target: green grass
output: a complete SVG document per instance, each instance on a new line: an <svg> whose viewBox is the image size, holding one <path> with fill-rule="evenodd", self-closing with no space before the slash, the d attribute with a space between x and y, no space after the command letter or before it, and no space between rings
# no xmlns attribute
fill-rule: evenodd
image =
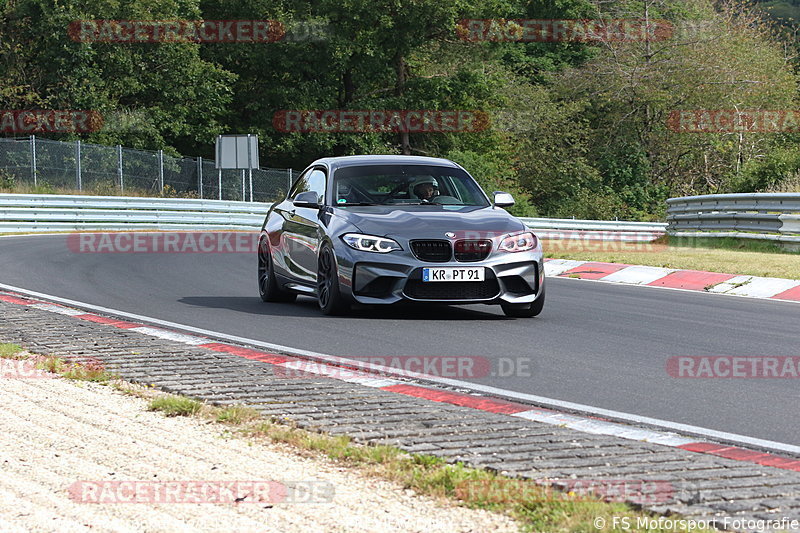
<svg viewBox="0 0 800 533"><path fill-rule="evenodd" d="M241 406L229 406L222 408L218 408L212 412L214 412L216 422L231 425L242 425L261 418L260 414L253 409Z"/></svg>
<svg viewBox="0 0 800 533"><path fill-rule="evenodd" d="M728 238L681 239L663 238L652 243L627 243L572 240L560 241L542 240L546 258L579 260L707 271L743 275L800 279L800 253L786 251L770 243Z"/></svg>
<svg viewBox="0 0 800 533"><path fill-rule="evenodd" d="M65 365L61 371L61 375L68 379L83 381L89 381L101 383L105 383L118 378L118 376L106 370L104 366L99 362L93 361L87 362L71 362Z"/></svg>
<svg viewBox="0 0 800 533"><path fill-rule="evenodd" d="M118 379L117 375L110 372L98 361L71 361L53 356L34 356L37 361L36 367L52 373L58 374L68 379L78 381L90 381L105 384L113 380Z"/></svg>
<svg viewBox="0 0 800 533"><path fill-rule="evenodd" d="M701 238L673 237L665 236L657 241L677 247L731 250L768 253L784 254L800 256L800 251L793 251L787 250L772 242L748 239L730 237L710 238Z"/></svg>
<svg viewBox="0 0 800 533"><path fill-rule="evenodd" d="M148 410L153 411L159 411L168 416L191 416L197 414L203 408L203 404L196 400L189 398L177 396L164 396L152 399L148 406Z"/></svg>
<svg viewBox="0 0 800 533"><path fill-rule="evenodd" d="M0 193L23 194L47 194L70 195L107 196L161 197L180 198L199 198L197 191L189 191L179 192L170 186L166 184L164 192L147 189L127 187L121 191L114 182L101 182L91 189L81 190L70 187L55 187L47 183L36 186L26 183L0 185Z"/></svg>
<svg viewBox="0 0 800 533"><path fill-rule="evenodd" d="M80 381L90 381L102 383L106 383L119 377L106 370L100 361L69 361L53 356L45 356L25 353L19 345L6 343L0 343L0 359L30 359L34 361L36 368L60 375L68 379Z"/></svg>
<svg viewBox="0 0 800 533"><path fill-rule="evenodd" d="M22 350L21 346L14 344L0 343L0 358L9 359L17 359L21 357L19 355Z"/></svg>

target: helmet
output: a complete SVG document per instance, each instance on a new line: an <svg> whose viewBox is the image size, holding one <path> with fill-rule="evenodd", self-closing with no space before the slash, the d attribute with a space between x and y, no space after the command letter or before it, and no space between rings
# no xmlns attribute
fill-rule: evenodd
<svg viewBox="0 0 800 533"><path fill-rule="evenodd" d="M436 179L432 177L426 177L415 180L411 183L409 188L410 190L409 192L415 196L420 197L420 190L423 185L431 185L434 189L438 189L438 183Z"/></svg>
<svg viewBox="0 0 800 533"><path fill-rule="evenodd" d="M411 183L411 186L415 188L419 185L426 184L431 184L434 188L438 188L438 183L436 179L432 177L423 177L419 178Z"/></svg>

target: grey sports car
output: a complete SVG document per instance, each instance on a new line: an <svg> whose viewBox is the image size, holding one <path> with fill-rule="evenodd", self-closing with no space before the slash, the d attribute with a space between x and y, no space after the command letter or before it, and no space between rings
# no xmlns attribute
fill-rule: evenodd
<svg viewBox="0 0 800 533"><path fill-rule="evenodd" d="M275 204L269 211L263 224L258 249L258 279L261 299L270 302L292 302L299 293L316 297L323 314L342 314L353 304L391 304L403 301L455 304L499 304L507 316L532 317L541 313L545 299L542 249L537 238L522 222L502 209L515 203L510 194L495 191L492 202L464 168L446 159L409 156L350 156L318 159L300 174L284 201Z"/></svg>

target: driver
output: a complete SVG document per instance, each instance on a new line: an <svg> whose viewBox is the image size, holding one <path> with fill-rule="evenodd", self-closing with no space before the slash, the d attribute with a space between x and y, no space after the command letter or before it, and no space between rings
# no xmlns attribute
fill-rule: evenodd
<svg viewBox="0 0 800 533"><path fill-rule="evenodd" d="M431 178L431 179L416 184L413 189L414 194L423 202L430 202L434 197L439 195L438 184L435 179Z"/></svg>

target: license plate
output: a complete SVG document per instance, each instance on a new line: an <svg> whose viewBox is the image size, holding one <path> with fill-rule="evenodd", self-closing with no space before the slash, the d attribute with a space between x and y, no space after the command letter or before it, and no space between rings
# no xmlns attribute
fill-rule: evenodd
<svg viewBox="0 0 800 533"><path fill-rule="evenodd" d="M423 268L422 276L423 282L432 282L473 281L475 282L484 281L485 277L485 271L484 267L474 267L470 268L464 267L444 267L440 268Z"/></svg>

